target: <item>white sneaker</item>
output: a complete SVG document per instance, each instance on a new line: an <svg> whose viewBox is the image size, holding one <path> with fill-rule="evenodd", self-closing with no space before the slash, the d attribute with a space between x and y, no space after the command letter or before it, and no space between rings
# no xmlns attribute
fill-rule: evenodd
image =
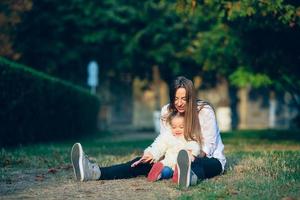
<svg viewBox="0 0 300 200"><path fill-rule="evenodd" d="M99 166L95 163L91 163L91 162L84 153L82 147L80 143L75 143L72 148L71 153L71 159L73 167L76 180L80 181L95 180L99 180L101 173Z"/></svg>

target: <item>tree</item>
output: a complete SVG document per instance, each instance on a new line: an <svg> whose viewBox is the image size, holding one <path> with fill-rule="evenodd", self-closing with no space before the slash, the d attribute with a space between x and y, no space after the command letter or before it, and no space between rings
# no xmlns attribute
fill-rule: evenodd
<svg viewBox="0 0 300 200"><path fill-rule="evenodd" d="M96 59L101 64L100 76L105 77L109 74L129 73L135 76L151 76L152 66L158 65L164 79L169 80L175 75L182 74L189 76L201 73L213 80L215 75L221 75L229 78L234 85L241 86L249 83L256 87L267 85L272 85L277 88L284 88L299 97L299 74L297 70L299 63L299 26L300 10L298 1L291 0L287 1L279 0L270 1L240 0L233 1L223 0L184 0L172 1L150 0L139 2L135 1L113 0L94 1L90 0L68 0L61 2L46 0L33 0L33 5L31 10L22 15L22 23L16 27L17 37L15 41L15 49L22 54L20 61L26 64L77 83L84 84L86 77L86 65L90 59Z"/></svg>
<svg viewBox="0 0 300 200"><path fill-rule="evenodd" d="M101 68L100 74L103 78L110 74L130 73L134 76L151 76L152 66L157 65L168 80L174 74L178 74L185 71L179 66L183 63L192 61L189 59L184 59L176 55L186 47L190 38L187 25L176 11L176 6L175 2L169 2L148 0L141 2L134 1L112 0L95 1L89 0L68 0L61 2L46 0L34 0L32 9L23 15L22 23L17 28L16 49L21 52L21 62L39 69L51 74L82 84L85 82L85 66L91 58L99 61ZM197 69L196 65L193 65L192 69Z"/></svg>
<svg viewBox="0 0 300 200"><path fill-rule="evenodd" d="M0 2L0 25L1 29L0 36L0 56L4 56L15 60L19 58L20 54L13 49L15 33L14 31L17 24L21 23L21 14L31 9L32 5L32 4L31 0L16 1L12 0L4 0Z"/></svg>
<svg viewBox="0 0 300 200"><path fill-rule="evenodd" d="M189 46L186 50L203 69L205 71L212 71L229 78L232 84L239 86L243 86L250 84L255 87L268 86L272 85L274 88L287 90L293 95L298 104L300 92L299 70L296 69L300 66L300 52L299 48L300 44L299 38L300 34L300 5L299 1L290 1L276 0L271 2L267 1L244 0L234 1L220 0L216 1L204 0L195 5L194 1L178 1L179 5L183 5L192 18L198 19L200 26L197 27L197 33L195 38L191 41Z"/></svg>

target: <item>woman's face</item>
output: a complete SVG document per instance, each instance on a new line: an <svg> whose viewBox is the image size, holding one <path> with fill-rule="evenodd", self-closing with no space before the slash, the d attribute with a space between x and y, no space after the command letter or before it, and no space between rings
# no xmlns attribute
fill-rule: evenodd
<svg viewBox="0 0 300 200"><path fill-rule="evenodd" d="M184 113L185 111L186 99L187 101L186 94L186 89L184 88L179 88L176 90L175 99L175 103L174 101L175 107L179 113Z"/></svg>

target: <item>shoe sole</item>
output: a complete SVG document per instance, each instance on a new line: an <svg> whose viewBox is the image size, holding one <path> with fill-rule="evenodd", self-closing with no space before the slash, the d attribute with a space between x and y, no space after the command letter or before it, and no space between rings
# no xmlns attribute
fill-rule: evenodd
<svg viewBox="0 0 300 200"><path fill-rule="evenodd" d="M83 165L82 160L83 152L82 147L80 143L75 143L72 148L71 153L71 159L74 171L75 176L77 181L82 181L84 180Z"/></svg>
<svg viewBox="0 0 300 200"><path fill-rule="evenodd" d="M147 176L148 181L153 182L158 180L159 175L160 175L163 168L164 167L162 163L158 163L160 164L156 164L157 166L151 168L150 173L149 171L148 178Z"/></svg>
<svg viewBox="0 0 300 200"><path fill-rule="evenodd" d="M178 183L179 187L189 187L190 179L190 163L188 154L186 150L181 150L178 154L177 160L178 174Z"/></svg>

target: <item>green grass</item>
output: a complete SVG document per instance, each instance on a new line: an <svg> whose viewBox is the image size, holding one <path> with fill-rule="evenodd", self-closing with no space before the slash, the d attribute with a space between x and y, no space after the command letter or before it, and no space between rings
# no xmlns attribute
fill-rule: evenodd
<svg viewBox="0 0 300 200"><path fill-rule="evenodd" d="M250 152L244 153L238 152L228 154L228 162L234 161L227 170L225 174L219 177L209 180L204 181L192 189L192 193L183 195L180 199L280 199L286 197L299 197L300 179L300 168L299 164L300 160L300 151L265 151L261 152Z"/></svg>
<svg viewBox="0 0 300 200"><path fill-rule="evenodd" d="M266 130L262 131L238 131L225 133L221 134L225 145L225 152L228 162L225 174L202 182L195 186L183 191L182 195L178 199L281 199L287 197L295 198L300 198L300 132L296 131L277 131ZM1 171L0 181L4 182L10 179L14 171L34 168L38 169L58 167L70 164L70 150L74 141L69 141L65 142L48 143L24 146L16 148L2 149L0 153L0 163ZM94 160L104 167L113 164L130 160L134 157L140 155L145 147L149 145L153 140L151 139L142 139L136 140L124 137L120 138L115 133L110 136L91 136L81 141L86 153Z"/></svg>

